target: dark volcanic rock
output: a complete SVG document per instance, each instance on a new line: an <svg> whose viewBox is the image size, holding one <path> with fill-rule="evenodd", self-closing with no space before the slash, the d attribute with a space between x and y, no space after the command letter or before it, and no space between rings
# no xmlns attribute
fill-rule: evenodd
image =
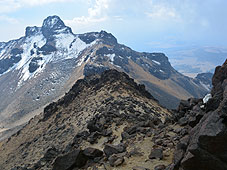
<svg viewBox="0 0 227 170"><path fill-rule="evenodd" d="M101 128L98 124L97 125L95 120L91 120L93 121L88 122L87 128L88 128L90 132L97 132L95 131L101 132L102 129Z"/></svg>
<svg viewBox="0 0 227 170"><path fill-rule="evenodd" d="M98 33L94 32L90 32L90 33L81 34L80 33L79 38L87 44L89 44L96 40Z"/></svg>
<svg viewBox="0 0 227 170"><path fill-rule="evenodd" d="M197 113L196 115L202 117L199 117L200 121L194 122L193 126L194 128L189 131L189 140L188 144L184 142L179 143L174 156L174 165L175 169L189 170L193 170L197 169L206 170L227 170L227 147L226 143L227 137L227 125L226 120L227 114L226 110L227 100L227 61L221 66L217 67L212 81L213 85L212 94L212 98L207 103L209 110L205 108L207 112L206 114Z"/></svg>
<svg viewBox="0 0 227 170"><path fill-rule="evenodd" d="M82 167L86 164L87 160L87 157L82 153L84 152L80 150L76 150L74 151L73 151L69 153L62 156L57 157L55 161L54 162L53 166L53 170L67 170L72 169L78 167L76 168L80 168Z"/></svg>
<svg viewBox="0 0 227 170"><path fill-rule="evenodd" d="M83 152L83 154L89 158L89 159L93 159L97 157L102 157L103 156L103 152L100 150L94 148L88 147L90 148L86 148Z"/></svg>
<svg viewBox="0 0 227 170"><path fill-rule="evenodd" d="M116 167L120 165L124 162L124 157L120 155L115 154L113 155L112 155L108 158L109 162L112 167Z"/></svg>
<svg viewBox="0 0 227 170"><path fill-rule="evenodd" d="M81 34L80 33L79 38L87 44L88 44L96 40L97 38L101 40L102 42L103 40L103 43L110 45L116 45L117 43L117 39L110 33L106 33L108 32L101 30L103 31L97 32L91 32L83 34Z"/></svg>
<svg viewBox="0 0 227 170"><path fill-rule="evenodd" d="M187 125L188 121L189 120L185 117L181 117L183 118L180 118L178 122L179 124L179 125L183 126Z"/></svg>
<svg viewBox="0 0 227 170"><path fill-rule="evenodd" d="M88 138L87 141L91 143L92 144L96 143L97 139L102 135L98 132L92 132Z"/></svg>
<svg viewBox="0 0 227 170"><path fill-rule="evenodd" d="M40 67L39 62L41 59L42 61L42 57L35 57L37 58L33 58L29 64L29 72L32 73L34 72Z"/></svg>
<svg viewBox="0 0 227 170"><path fill-rule="evenodd" d="M155 166L154 170L165 170L166 166L164 165L157 165L159 166Z"/></svg>
<svg viewBox="0 0 227 170"><path fill-rule="evenodd" d="M106 43L112 45L113 44L117 44L117 40L111 33L107 33L107 32L102 30L99 34L99 38L100 38Z"/></svg>
<svg viewBox="0 0 227 170"><path fill-rule="evenodd" d="M56 47L54 45L46 43L45 45L38 49L40 53L42 53L44 55L48 55L52 53L53 52L57 51Z"/></svg>
<svg viewBox="0 0 227 170"><path fill-rule="evenodd" d="M44 159L46 160L44 161L49 161L56 157L56 156L58 153L57 149L53 147L49 148L48 148L43 158Z"/></svg>
<svg viewBox="0 0 227 170"><path fill-rule="evenodd" d="M224 96L223 95L226 85L226 83L224 83L224 79L225 81L227 77L227 62L226 60L222 67L220 66L216 67L214 75L212 79L212 81L213 87L211 91L212 97L208 102L207 104L209 107L209 109L207 109L207 112L213 110L217 109L219 105L223 99Z"/></svg>
<svg viewBox="0 0 227 170"><path fill-rule="evenodd" d="M160 159L163 159L163 150L161 149L152 149L152 150L149 156L149 159L158 159L156 158Z"/></svg>
<svg viewBox="0 0 227 170"><path fill-rule="evenodd" d="M135 125L123 131L129 134L130 135L131 135L137 132L138 125Z"/></svg>
<svg viewBox="0 0 227 170"><path fill-rule="evenodd" d="M192 108L191 107L191 106L189 101L187 100L181 100L179 106L178 105L178 110L179 112L182 111L184 112Z"/></svg>
<svg viewBox="0 0 227 170"><path fill-rule="evenodd" d="M126 132L122 132L121 134L122 140L126 140L132 137L132 135L130 135Z"/></svg>
<svg viewBox="0 0 227 170"><path fill-rule="evenodd" d="M227 130L226 125L223 124L222 121L217 113L218 112L214 112L209 115L204 116L201 121L191 132L191 140L184 158L182 161L182 166L186 169L198 168L199 169L226 169L227 165L225 160L227 160L227 148L225 144L227 139L227 135L226 134ZM210 162L209 163L203 164L204 161Z"/></svg>
<svg viewBox="0 0 227 170"><path fill-rule="evenodd" d="M150 170L150 169L139 166L136 166L131 169L135 170Z"/></svg>
<svg viewBox="0 0 227 170"><path fill-rule="evenodd" d="M86 140L89 135L89 132L87 131L81 131L83 132L79 132L75 137L76 138L81 138L85 140L85 138Z"/></svg>
<svg viewBox="0 0 227 170"><path fill-rule="evenodd" d="M126 151L126 146L125 148L124 144L115 145L107 144L106 144L103 151L104 151L105 155L108 157L114 154L121 153Z"/></svg>

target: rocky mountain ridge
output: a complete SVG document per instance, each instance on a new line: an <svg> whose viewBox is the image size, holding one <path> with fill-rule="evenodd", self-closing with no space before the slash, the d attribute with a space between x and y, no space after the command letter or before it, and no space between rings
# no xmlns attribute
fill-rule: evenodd
<svg viewBox="0 0 227 170"><path fill-rule="evenodd" d="M118 169L139 168L141 166L149 168L155 166L166 166L171 162L174 144L178 141L175 138L176 133L170 130L167 126L169 123L170 112L159 105L154 99L149 92L146 91L144 85L137 85L127 74L114 70L108 70L99 75L89 76L77 81L70 91L62 98L56 102L52 103L45 108L43 113L30 120L27 125L11 137L1 143L0 152L0 169L7 169L27 170L38 169L50 169L59 170L74 169L111 168L118 167ZM164 146L160 140L165 140L168 141Z"/></svg>
<svg viewBox="0 0 227 170"><path fill-rule="evenodd" d="M226 157L227 149L225 144L226 138L226 115L227 60L223 65L216 68L212 81L213 86L209 100L191 98L187 100L182 100L177 111L171 111L166 109L159 105L152 95L146 90L144 85L139 85L125 73L114 70L107 70L103 69L101 74L92 75L88 72L86 77L77 81L72 87L70 91L61 99L48 105L40 115L36 116L32 119L19 131L9 138L1 142L0 153L0 169L23 170L33 170L37 169L44 170L93 169L131 169L136 170L140 169L169 170L195 170L199 169L214 170L218 169L223 170L227 168Z"/></svg>
<svg viewBox="0 0 227 170"><path fill-rule="evenodd" d="M99 74L86 76L84 79L78 80L64 97L46 107L42 113L29 121L27 125L11 137L1 142L0 153L0 169L24 170L43 169L47 170L90 169L128 169L139 170L143 169L166 170L195 170L205 169L207 170L226 169L226 157L227 149L225 144L226 138L226 97L227 61L221 66L217 67L214 75L212 79L213 86L209 100L191 98L187 100L182 100L177 111L171 111L166 109L159 105L152 95L146 90L144 85L139 85L125 73L114 70L107 70Z"/></svg>
<svg viewBox="0 0 227 170"><path fill-rule="evenodd" d="M177 72L170 64L167 57L161 53L143 53L137 52L124 45L118 43L116 38L111 34L104 31L81 34L74 34L70 28L66 26L62 20L57 16L50 16L45 19L41 27L27 27L24 37L4 43L0 43L0 89L1 93L0 98L0 124L1 130L0 139L5 138L8 131L12 133L40 112L47 104L60 98L68 91L77 80L91 74L109 69L114 69L125 72L141 84L145 84L149 92L163 105L169 108L175 108L181 99L186 99L193 96L198 97L204 96L209 91L198 80L198 82Z"/></svg>

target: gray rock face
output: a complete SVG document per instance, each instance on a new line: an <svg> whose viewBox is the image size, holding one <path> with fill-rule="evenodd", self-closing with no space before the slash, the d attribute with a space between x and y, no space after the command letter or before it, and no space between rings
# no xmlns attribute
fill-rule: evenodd
<svg viewBox="0 0 227 170"><path fill-rule="evenodd" d="M227 147L226 143L227 137L226 111L227 97L227 62L225 62L221 67L217 67L212 82L214 86L212 90L212 96L213 100L209 100L207 106L209 109L204 108L204 115L201 119L189 132L189 143L183 147L178 147L176 151L174 161L175 169L192 170L198 169L215 170L217 169L222 170L227 170ZM216 102L220 100L220 103Z"/></svg>

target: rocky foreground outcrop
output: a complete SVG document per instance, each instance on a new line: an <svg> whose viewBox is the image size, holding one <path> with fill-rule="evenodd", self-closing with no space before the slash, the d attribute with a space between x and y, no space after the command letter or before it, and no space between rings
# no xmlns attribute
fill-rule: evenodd
<svg viewBox="0 0 227 170"><path fill-rule="evenodd" d="M227 60L222 66L218 66L215 71L212 81L213 87L211 92L212 98L211 97L205 105L204 105L202 100L190 99L187 101L182 101L178 109L178 112L175 116L175 120L177 120L179 124L183 125L187 131L185 136L181 139L176 148L174 156L174 160L173 164L168 169L181 170L227 170L227 147L226 143L227 139Z"/></svg>
<svg viewBox="0 0 227 170"><path fill-rule="evenodd" d="M212 81L213 87L210 100L208 95L205 100L192 98L186 100L182 100L177 111L171 111L161 107L149 92L147 92L144 85L139 85L125 73L114 70L107 70L99 75L91 75L77 81L69 92L62 98L57 101L52 103L45 108L44 112L30 120L27 125L11 137L6 140L1 142L0 149L0 169L19 170L74 170L78 169L103 170L119 169L125 170L129 169L138 170L226 170L227 168L227 96L227 60L222 66L217 67Z"/></svg>
<svg viewBox="0 0 227 170"><path fill-rule="evenodd" d="M159 105L155 99L146 91L144 85L137 85L127 74L114 70L108 70L99 75L88 76L84 79L79 80L65 96L56 102L54 102L46 107L43 113L30 120L28 124L14 135L1 143L0 152L0 169L23 170L61 170L84 169L132 169L136 170L149 169L161 170L168 166L172 160L175 145L184 134L178 130L178 126L172 125L171 113L167 110Z"/></svg>

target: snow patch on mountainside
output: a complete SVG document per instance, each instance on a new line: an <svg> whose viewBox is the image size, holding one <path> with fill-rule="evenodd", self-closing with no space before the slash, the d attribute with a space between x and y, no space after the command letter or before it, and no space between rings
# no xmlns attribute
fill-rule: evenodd
<svg viewBox="0 0 227 170"><path fill-rule="evenodd" d="M20 79L19 77L18 87L21 86L22 83L32 77L36 74L41 71L41 68L37 69L34 73L30 73L29 70L29 65L32 59L32 58L37 57L36 55L33 57L31 57L31 51L34 47L34 45L35 45L40 48L44 45L46 44L46 39L42 34L38 34L38 35L31 37L27 38L25 41L24 45L22 46L23 48L22 58L20 62L13 67L17 70L20 70L21 68ZM39 61L43 64L49 61L51 59L47 56L40 55L42 56L39 57L43 57L43 60Z"/></svg>
<svg viewBox="0 0 227 170"><path fill-rule="evenodd" d="M29 62L32 58L31 57L31 51L34 47L34 44L36 44L36 46L40 48L44 45L45 45L46 41L45 37L41 34L39 34L33 37L30 37L26 39L24 45L22 46L23 48L22 58L20 62L16 65L16 69L21 69L23 66L23 69L26 69L29 64Z"/></svg>
<svg viewBox="0 0 227 170"><path fill-rule="evenodd" d="M72 43L72 48L71 46L72 51L76 51L75 50L79 52L84 50L86 48L94 44L95 42L90 43L92 44L87 44L84 42L79 38L77 38L75 42Z"/></svg>
<svg viewBox="0 0 227 170"><path fill-rule="evenodd" d="M211 94L207 94L203 99L203 103L207 103L210 98L212 98L212 95Z"/></svg>
<svg viewBox="0 0 227 170"><path fill-rule="evenodd" d="M155 64L160 65L161 65L161 63L155 60L152 60Z"/></svg>
<svg viewBox="0 0 227 170"><path fill-rule="evenodd" d="M77 58L80 53L80 52L96 43L96 41L93 42L89 44L87 44L81 40L81 39L77 37L72 34L60 34L55 36L56 38L56 43L57 53L55 59L55 60L64 59L68 59Z"/></svg>
<svg viewBox="0 0 227 170"><path fill-rule="evenodd" d="M107 58L108 56L110 60L113 65L115 54L107 54Z"/></svg>
<svg viewBox="0 0 227 170"><path fill-rule="evenodd" d="M6 49L4 49L0 51L0 59L3 59L4 56L3 55L6 51Z"/></svg>
<svg viewBox="0 0 227 170"><path fill-rule="evenodd" d="M43 56L42 54L43 60L41 60L37 63L42 66L38 68L35 72L31 73L29 71L29 61L28 63L24 65L23 70L22 68L20 79L17 86L19 88L23 83L24 82L29 79L36 76L37 75L44 69L46 64L51 60L52 56L53 55Z"/></svg>
<svg viewBox="0 0 227 170"><path fill-rule="evenodd" d="M66 58L71 58L75 57L77 58L80 52L92 45L95 43L87 44L84 42L79 38L78 38L73 42L72 41L71 45L69 53L70 55Z"/></svg>
<svg viewBox="0 0 227 170"><path fill-rule="evenodd" d="M45 55L41 54L37 56L37 54L36 53L31 56L31 51L32 49L35 53L36 51L35 47L34 49L34 44L39 48L46 44L46 40L44 36L41 34L31 37L27 39L26 40L24 46L23 44L23 49L24 51L22 55L22 58L20 62L13 67L18 70L21 69L20 74L20 76L18 86L19 87L27 80L39 74L45 68L46 64L52 61L63 60L68 59L77 58L80 53L80 52L96 43L96 41L93 42L89 44L87 44L77 37L72 34L60 34L55 36L56 38L55 43L57 50L57 52L53 52L49 55ZM39 65L38 69L34 72L33 73L29 72L29 65L31 61L31 59L36 57L41 57L42 59L43 60L38 60L38 65ZM83 56L78 62L77 66L80 66L84 61L86 56Z"/></svg>
<svg viewBox="0 0 227 170"><path fill-rule="evenodd" d="M62 51L67 52L70 50L70 45L73 41L75 38L75 36L71 34L57 34L59 35L55 35L56 39L56 48L60 50L64 50Z"/></svg>

